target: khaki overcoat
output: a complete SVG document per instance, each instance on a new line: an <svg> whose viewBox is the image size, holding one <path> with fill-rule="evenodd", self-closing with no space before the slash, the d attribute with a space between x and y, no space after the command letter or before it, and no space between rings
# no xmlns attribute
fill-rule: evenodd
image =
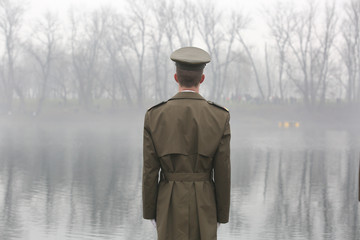
<svg viewBox="0 0 360 240"><path fill-rule="evenodd" d="M212 240L217 239L217 222L222 223L228 222L229 218L230 192L230 136L229 113L226 109L204 99L200 94L193 92L179 92L172 98L151 108L146 112L144 124L143 153L143 218L148 219L156 219L158 236L158 240Z"/></svg>

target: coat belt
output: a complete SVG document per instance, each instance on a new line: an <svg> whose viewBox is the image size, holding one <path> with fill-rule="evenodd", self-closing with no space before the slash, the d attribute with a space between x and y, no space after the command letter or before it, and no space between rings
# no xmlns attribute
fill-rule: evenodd
<svg viewBox="0 0 360 240"><path fill-rule="evenodd" d="M177 173L161 172L161 175L162 179L169 181L184 181L188 182L203 181L210 181L211 179L211 173L207 172L197 173Z"/></svg>

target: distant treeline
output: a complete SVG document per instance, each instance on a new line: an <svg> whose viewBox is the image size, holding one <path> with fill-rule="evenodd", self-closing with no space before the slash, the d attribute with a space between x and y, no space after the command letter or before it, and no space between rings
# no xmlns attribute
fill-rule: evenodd
<svg viewBox="0 0 360 240"><path fill-rule="evenodd" d="M351 103L360 101L360 0L349 0L345 3L338 4L334 1L326 1L325 5L310 1L300 7L293 3L278 3L270 9L262 9L257 16L249 16L235 9L224 10L216 5L215 1L129 0L124 10L105 6L90 12L86 12L70 8L66 19L61 19L55 14L48 12L38 18L35 24L25 23L26 6L22 0L0 0L0 24L1 52L0 70L1 112L7 112L29 108L30 101L34 112L40 113L45 103L51 100L60 101L63 105L76 103L82 109L92 109L96 101L106 99L110 106L116 109L122 103L142 106L148 101L158 101L169 98L177 87L172 78L175 68L169 57L170 53L177 48L190 45L203 47L212 55L212 61L206 68L206 83L202 89L205 96L216 101L235 101L276 102L300 101L309 106L338 101ZM262 44L258 44L259 40L251 37L253 17L264 19L270 34Z"/></svg>

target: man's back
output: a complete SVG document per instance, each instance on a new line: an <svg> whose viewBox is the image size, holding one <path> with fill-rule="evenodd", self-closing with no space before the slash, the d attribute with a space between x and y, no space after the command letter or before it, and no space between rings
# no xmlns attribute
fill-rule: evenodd
<svg viewBox="0 0 360 240"><path fill-rule="evenodd" d="M173 162L164 162L163 160L170 160L174 158L178 159L182 157L187 158L186 164L189 164L188 160L192 161L199 157L206 157L210 158L214 155L223 133L228 114L226 111L210 104L203 98L199 94L190 92L183 92L176 95L165 104L154 108L149 113L150 120L149 125L157 153L165 168L164 170L172 172L195 172L210 171L212 166L211 162L208 162L206 166L198 166L198 169L194 164L183 169L179 161Z"/></svg>
<svg viewBox="0 0 360 240"><path fill-rule="evenodd" d="M180 92L166 102L152 108L146 113L144 129L144 186L148 186L143 190L144 204L144 217L150 219L156 217L159 239L204 239L208 240L216 239L216 222L224 223L228 221L230 194L230 153L229 149L230 137L229 114L227 110L211 103L202 98L200 94L191 92ZM159 168L161 168L160 181L158 185L153 182ZM214 176L211 174L214 169Z"/></svg>

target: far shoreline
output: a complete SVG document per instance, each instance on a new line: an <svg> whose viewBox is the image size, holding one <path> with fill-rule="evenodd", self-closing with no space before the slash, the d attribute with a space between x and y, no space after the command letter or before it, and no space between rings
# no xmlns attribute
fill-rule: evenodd
<svg viewBox="0 0 360 240"><path fill-rule="evenodd" d="M226 106L229 110L231 115L231 124L236 124L245 127L256 127L273 126L277 125L281 122L299 122L300 126L317 127L327 127L345 129L360 128L360 105L338 104L327 104L321 107L310 110L301 104L291 104L286 105L278 104L253 104L223 103L222 106ZM146 107L130 106L125 106L119 107L113 110L109 107L99 108L93 108L87 111L81 109L77 107L59 108L51 108L45 109L40 115L35 115L30 111L16 112L9 114L2 112L0 115L0 125L11 125L31 123L34 124L77 124L88 125L105 124L113 126L120 124L142 123L145 112L151 105Z"/></svg>

